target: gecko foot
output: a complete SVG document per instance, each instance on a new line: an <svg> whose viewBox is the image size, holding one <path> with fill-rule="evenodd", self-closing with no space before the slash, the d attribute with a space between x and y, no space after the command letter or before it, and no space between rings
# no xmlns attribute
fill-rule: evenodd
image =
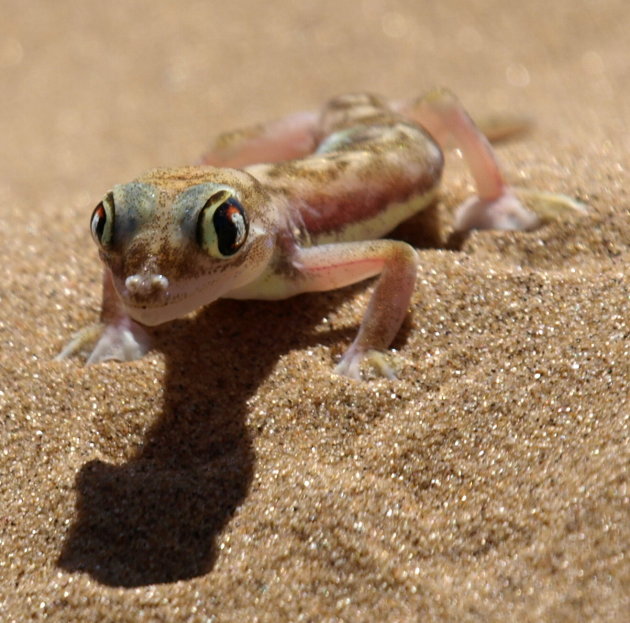
<svg viewBox="0 0 630 623"><path fill-rule="evenodd" d="M126 319L115 324L106 325L102 323L91 325L78 332L56 357L55 360L62 360L78 353L92 351L87 360L87 364L97 363L110 360L129 361L141 358L149 349L149 337L145 330L138 324Z"/></svg>
<svg viewBox="0 0 630 623"><path fill-rule="evenodd" d="M527 208L537 215L541 222L557 221L564 222L570 222L580 218L588 213L587 205L568 196L563 194L531 189L520 189L513 189Z"/></svg>
<svg viewBox="0 0 630 623"><path fill-rule="evenodd" d="M464 232L475 229L516 230L525 231L533 229L540 224L538 216L533 212L524 207L517 197L507 190L496 199L482 199L476 196L471 197L460 205L455 216L455 231Z"/></svg>
<svg viewBox="0 0 630 623"><path fill-rule="evenodd" d="M383 377L393 380L398 378L398 374L405 363L403 358L394 351L384 351L372 349L362 352L352 347L344 354L334 370L335 374L348 377L357 380L361 380L367 376L367 371L362 373L362 368L367 367L377 377Z"/></svg>
<svg viewBox="0 0 630 623"><path fill-rule="evenodd" d="M515 190L507 188L502 195L495 199L491 200L472 197L461 204L456 213L455 220L455 231L464 232L474 229L486 229L528 231L536 228L544 222L555 221L569 221L587 213L585 205L565 195L541 191L524 189Z"/></svg>
<svg viewBox="0 0 630 623"><path fill-rule="evenodd" d="M102 323L94 323L75 333L70 340L54 358L57 362L68 358L76 354L90 352L104 331L105 325Z"/></svg>

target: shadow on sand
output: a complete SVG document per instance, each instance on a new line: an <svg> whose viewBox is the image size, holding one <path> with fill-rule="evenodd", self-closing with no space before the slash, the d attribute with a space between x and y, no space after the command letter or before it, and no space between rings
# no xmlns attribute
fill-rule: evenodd
<svg viewBox="0 0 630 623"><path fill-rule="evenodd" d="M348 344L356 333L356 328L329 331L315 336L311 327L360 288L363 284L332 293L302 296L276 303L220 301L210 306L193 319L172 322L157 331L154 346L166 355L165 400L159 420L147 431L143 445L134 457L120 466L96 460L86 463L76 476L77 516L65 540L57 565L71 572L86 572L105 585L130 587L177 581L206 574L212 569L217 554L215 539L249 491L254 462L250 430L246 426L247 400L270 373L281 354L289 348L304 348L315 343ZM411 325L406 321L394 345L403 344ZM420 231L428 232L426 222Z"/></svg>
<svg viewBox="0 0 630 623"><path fill-rule="evenodd" d="M280 303L220 301L190 320L175 321L156 332L155 347L165 353L166 366L164 407L157 422L147 431L143 445L135 456L123 465L115 465L96 460L86 463L76 476L77 516L68 534L58 561L60 567L69 571L84 571L106 585L129 587L176 581L205 574L212 569L216 557L215 538L246 495L252 479L254 457L249 429L245 426L248 399L270 372L285 348L297 348L316 340L307 327L327 312L332 300L327 297L305 297ZM259 326L258 339L243 338L241 326Z"/></svg>

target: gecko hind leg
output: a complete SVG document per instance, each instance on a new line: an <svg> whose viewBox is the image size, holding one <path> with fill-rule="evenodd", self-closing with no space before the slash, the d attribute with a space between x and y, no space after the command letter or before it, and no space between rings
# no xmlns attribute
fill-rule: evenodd
<svg viewBox="0 0 630 623"><path fill-rule="evenodd" d="M200 159L199 164L204 165L239 168L253 164L285 161L306 156L314 151L316 146L316 130L318 123L318 116L315 112L306 111L288 115L282 118L269 122L251 126L240 130L223 133L217 136L209 148Z"/></svg>
<svg viewBox="0 0 630 623"><path fill-rule="evenodd" d="M455 232L464 232L474 229L529 230L536 228L543 222L552 219L564 219L569 214L584 213L584 206L566 196L537 191L525 191L519 194L528 196L526 208L511 187L506 184L489 141L475 124L456 97L447 90L437 89L422 98L397 105L400 112L425 128L443 149L453 144L460 149L474 179L478 194L466 200L457 209L455 219Z"/></svg>

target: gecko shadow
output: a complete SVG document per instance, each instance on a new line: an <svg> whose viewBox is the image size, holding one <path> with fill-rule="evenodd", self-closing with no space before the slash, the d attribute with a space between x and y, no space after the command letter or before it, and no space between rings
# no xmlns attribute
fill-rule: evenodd
<svg viewBox="0 0 630 623"><path fill-rule="evenodd" d="M212 570L216 557L215 539L247 494L252 479L254 459L250 432L246 426L247 402L284 351L310 344L350 339L355 329L345 329L316 336L309 328L350 293L338 292L326 296L306 295L287 301L273 303L257 302L219 301L190 320L175 321L156 332L155 347L165 353L166 365L164 408L157 422L147 431L142 447L127 463L116 465L94 460L85 464L76 476L77 516L68 534L57 564L65 570L86 572L105 585L130 587L169 582L200 576Z"/></svg>

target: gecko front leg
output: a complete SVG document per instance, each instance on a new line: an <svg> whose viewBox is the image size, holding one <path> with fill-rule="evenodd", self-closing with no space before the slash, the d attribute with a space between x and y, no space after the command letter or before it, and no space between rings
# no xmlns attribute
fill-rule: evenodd
<svg viewBox="0 0 630 623"><path fill-rule="evenodd" d="M61 360L81 351L91 349L91 353L87 360L88 364L97 363L110 360L129 361L141 358L149 350L149 336L141 325L131 319L125 311L115 290L110 270L106 268L103 275L103 295L100 322L91 325L78 332L55 358Z"/></svg>
<svg viewBox="0 0 630 623"><path fill-rule="evenodd" d="M386 352L398 331L407 312L414 287L418 263L418 255L412 247L404 242L388 240L368 241L320 245L315 247L297 249L292 262L299 272L299 277L294 280L294 293L310 291L324 291L343 287L379 274L379 276L356 337L335 368L335 372L357 380L361 379L361 364L365 359L380 375L395 379L395 371L389 364Z"/></svg>

